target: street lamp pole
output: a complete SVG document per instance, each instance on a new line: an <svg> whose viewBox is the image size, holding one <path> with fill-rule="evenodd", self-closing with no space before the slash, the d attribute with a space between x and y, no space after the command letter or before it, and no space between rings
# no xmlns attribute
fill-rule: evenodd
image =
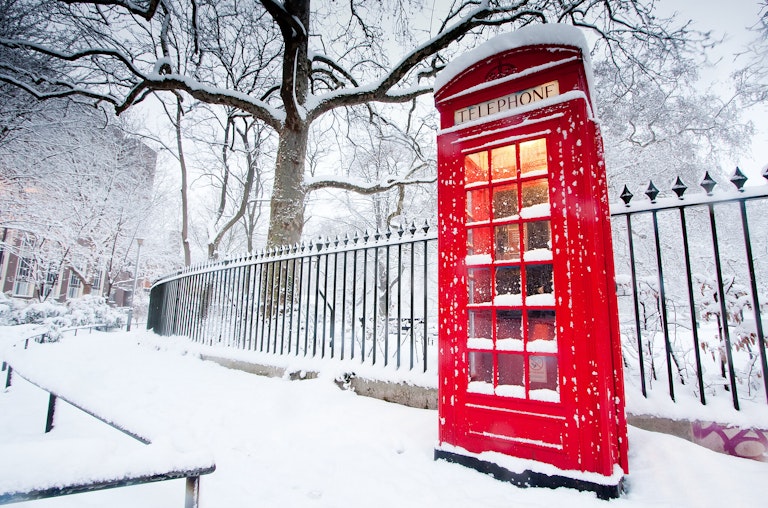
<svg viewBox="0 0 768 508"><path fill-rule="evenodd" d="M131 304L127 326L125 331L130 331L131 327L131 321L133 316L135 305L135 297L137 289L138 274L140 255L141 248L143 244L143 238L136 238L137 247L136 262L135 260L134 271L133 284L131 296Z"/></svg>

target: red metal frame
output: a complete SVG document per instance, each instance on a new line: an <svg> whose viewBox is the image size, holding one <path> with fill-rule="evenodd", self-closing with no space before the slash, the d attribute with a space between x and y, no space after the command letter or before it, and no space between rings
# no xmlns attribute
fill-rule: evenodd
<svg viewBox="0 0 768 508"><path fill-rule="evenodd" d="M609 477L616 474L616 465L628 473L622 372L606 182L599 131L592 118L587 76L579 48L552 44L516 48L476 63L435 93L442 129L438 137L439 358L440 442L474 453L489 451L549 463L563 470L588 471ZM494 115L496 98L556 81L560 94ZM485 103L487 116L468 119L471 106Z"/></svg>

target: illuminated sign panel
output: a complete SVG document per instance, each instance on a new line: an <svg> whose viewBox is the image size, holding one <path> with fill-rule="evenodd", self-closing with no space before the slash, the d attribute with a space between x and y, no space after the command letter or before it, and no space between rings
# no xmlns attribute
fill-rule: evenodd
<svg viewBox="0 0 768 508"><path fill-rule="evenodd" d="M537 102L560 94L558 81L554 80L531 88L510 94L477 104L456 110L454 114L454 123L457 125L473 120Z"/></svg>

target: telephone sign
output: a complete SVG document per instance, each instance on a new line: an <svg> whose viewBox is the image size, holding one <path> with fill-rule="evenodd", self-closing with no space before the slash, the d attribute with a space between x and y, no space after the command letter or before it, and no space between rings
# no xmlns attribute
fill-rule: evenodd
<svg viewBox="0 0 768 508"><path fill-rule="evenodd" d="M439 377L440 442L435 456L468 465L521 485L568 486L594 491L601 497L616 497L628 468L622 370L606 182L600 134L594 118L586 42L578 29L564 25L547 25L519 30L497 38L451 63L436 84L435 99L442 123L438 137ZM507 464L511 458L524 459L524 468Z"/></svg>

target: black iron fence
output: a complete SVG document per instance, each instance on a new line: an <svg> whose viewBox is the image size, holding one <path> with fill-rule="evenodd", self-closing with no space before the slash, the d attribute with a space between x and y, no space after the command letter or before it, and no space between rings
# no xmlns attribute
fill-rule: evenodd
<svg viewBox="0 0 768 508"><path fill-rule="evenodd" d="M635 386L647 396L652 389L663 389L673 400L692 395L705 404L714 397L728 397L736 408L746 399L765 401L768 393L768 370L761 312L768 310L768 196L768 186L744 187L745 179L740 172L720 186L707 174L701 184L704 192L691 193L679 178L665 194L651 183L642 199L635 199L626 187L620 203L611 206L618 293L627 390ZM163 335L184 335L199 343L274 354L353 360L366 364L435 372L437 315L436 231L428 225L410 227L341 239L323 239L248 256L190 267L159 280L152 288L148 326Z"/></svg>
<svg viewBox="0 0 768 508"><path fill-rule="evenodd" d="M768 208L768 186L745 187L746 177L737 169L730 182L719 185L707 173L700 185L705 192L686 194L688 188L679 177L663 198L652 181L645 192L647 198L635 201L626 185L620 198L624 201L611 207L620 314L627 384L637 384L645 397L656 384L664 388L674 401L682 393L696 396L703 405L712 397L729 397L737 410L744 399L765 401L768 394L768 369L761 313L768 302L768 230L765 219Z"/></svg>
<svg viewBox="0 0 768 508"><path fill-rule="evenodd" d="M434 228L425 224L337 239L322 238L309 243L265 251L256 255L194 266L165 277L153 285L147 326L162 335L184 335L199 343L277 354L357 360L365 363L426 371L435 367L436 311L436 272L435 268L436 238Z"/></svg>

